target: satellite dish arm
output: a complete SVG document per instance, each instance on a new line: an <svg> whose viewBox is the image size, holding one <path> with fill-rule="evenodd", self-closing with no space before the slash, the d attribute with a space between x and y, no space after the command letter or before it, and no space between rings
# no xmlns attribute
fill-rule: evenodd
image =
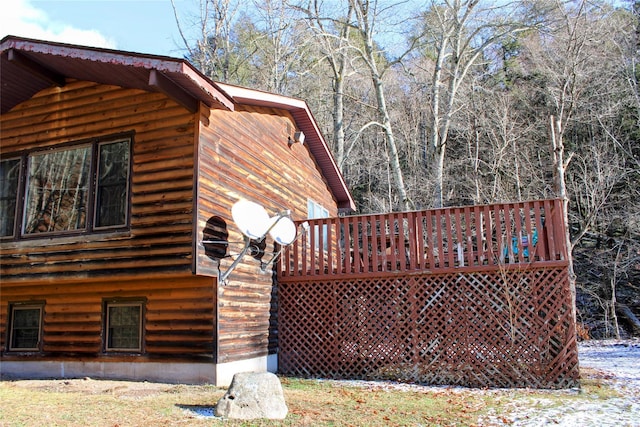
<svg viewBox="0 0 640 427"><path fill-rule="evenodd" d="M250 244L251 240L248 236L244 236L245 245L243 249L228 269L224 273L219 275L219 282L224 283L228 277L241 261L246 254L250 248Z"/></svg>

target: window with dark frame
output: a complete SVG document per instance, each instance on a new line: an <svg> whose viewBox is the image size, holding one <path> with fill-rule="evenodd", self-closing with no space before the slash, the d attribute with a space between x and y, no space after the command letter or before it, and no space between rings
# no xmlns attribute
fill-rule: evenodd
<svg viewBox="0 0 640 427"><path fill-rule="evenodd" d="M129 165L129 141L120 141L100 144L98 152L98 176L96 186L96 201L95 228L119 226L126 224L128 207L127 201L128 197Z"/></svg>
<svg viewBox="0 0 640 427"><path fill-rule="evenodd" d="M91 144L74 148L41 153L33 153L27 156L27 171L23 234L30 234L82 230L86 228L86 213L91 161Z"/></svg>
<svg viewBox="0 0 640 427"><path fill-rule="evenodd" d="M127 227L128 222L129 202L131 138L115 138L111 140L97 140L53 150L28 152L20 158L2 160L0 168L0 238L36 236L40 234L57 234ZM23 209L18 209L18 203L23 193L24 199ZM21 225L18 236L15 236L17 220ZM21 168L23 159L27 168ZM22 172L26 177L20 179Z"/></svg>
<svg viewBox="0 0 640 427"><path fill-rule="evenodd" d="M140 352L142 348L142 302L106 302L105 307L106 338L105 351L115 351Z"/></svg>
<svg viewBox="0 0 640 427"><path fill-rule="evenodd" d="M43 306L40 304L15 304L10 306L10 326L9 351L39 351L41 333L42 331L42 314Z"/></svg>
<svg viewBox="0 0 640 427"><path fill-rule="evenodd" d="M21 158L15 158L13 159L4 159L0 161L0 237L10 237L14 235L18 192L21 166Z"/></svg>

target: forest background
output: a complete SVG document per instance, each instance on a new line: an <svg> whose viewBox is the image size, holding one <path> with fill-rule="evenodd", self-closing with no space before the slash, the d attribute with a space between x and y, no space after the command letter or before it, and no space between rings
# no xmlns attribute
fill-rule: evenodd
<svg viewBox="0 0 640 427"><path fill-rule="evenodd" d="M602 338L640 336L640 63L640 1L531 0L511 1L455 0L197 0L200 15L176 18L189 60L211 79L304 99L310 106L357 203L359 214L562 197L568 201L568 219L577 293L577 317L580 337ZM184 35L198 33L195 40Z"/></svg>

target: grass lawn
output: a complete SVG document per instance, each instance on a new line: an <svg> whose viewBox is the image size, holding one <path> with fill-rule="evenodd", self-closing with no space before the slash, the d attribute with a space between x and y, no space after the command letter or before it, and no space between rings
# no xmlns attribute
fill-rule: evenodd
<svg viewBox="0 0 640 427"><path fill-rule="evenodd" d="M224 420L212 416L213 409L218 399L223 396L225 389L202 385L181 385L85 379L0 381L0 426L217 426L446 426L509 425L512 414L525 408L536 409L536 405L559 406L582 400L596 401L616 398L619 394L596 378L582 380L582 390L541 391L537 390L484 390L438 387L386 386L382 383L358 385L346 382L309 380L281 378L289 413L284 421L250 421Z"/></svg>

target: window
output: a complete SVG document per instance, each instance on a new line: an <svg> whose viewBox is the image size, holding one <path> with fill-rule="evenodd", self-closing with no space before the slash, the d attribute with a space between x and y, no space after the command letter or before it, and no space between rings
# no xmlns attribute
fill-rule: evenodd
<svg viewBox="0 0 640 427"><path fill-rule="evenodd" d="M19 181L21 165L21 159L9 159L0 161L0 237L9 237L14 235Z"/></svg>
<svg viewBox="0 0 640 427"><path fill-rule="evenodd" d="M40 343L42 318L42 310L43 306L40 304L27 304L21 305L15 304L10 307L10 320L11 324L9 342L9 350L16 351L38 351Z"/></svg>
<svg viewBox="0 0 640 427"><path fill-rule="evenodd" d="M310 199L308 201L308 218L311 219L324 218L328 218L329 216L328 210L319 204Z"/></svg>
<svg viewBox="0 0 640 427"><path fill-rule="evenodd" d="M109 302L105 304L106 310L106 342L105 349L108 351L141 351L142 321L142 302Z"/></svg>
<svg viewBox="0 0 640 427"><path fill-rule="evenodd" d="M127 227L129 206L130 138L106 141L94 141L55 150L30 152L18 159L3 160L0 172L0 215L0 237L14 237L17 217L21 215L21 228L19 237L46 234L93 231L108 228ZM22 216L17 206L21 194L25 195ZM23 185L20 179L21 173L25 174ZM20 168L23 160L27 168Z"/></svg>
<svg viewBox="0 0 640 427"><path fill-rule="evenodd" d="M308 219L329 218L329 211L319 204L308 198ZM317 250L319 247L320 231L318 225L313 227L315 246ZM327 242L327 227L325 224L323 227L323 249L327 250L328 245Z"/></svg>
<svg viewBox="0 0 640 427"><path fill-rule="evenodd" d="M27 162L28 169L25 208L24 234L80 230L85 229L86 223L87 198L90 173L91 146L83 146L77 148L29 155Z"/></svg>
<svg viewBox="0 0 640 427"><path fill-rule="evenodd" d="M96 210L95 227L103 227L120 226L126 224L127 214L129 159L129 145L127 140L114 143L104 143L99 145L98 168L98 175L96 197Z"/></svg>

